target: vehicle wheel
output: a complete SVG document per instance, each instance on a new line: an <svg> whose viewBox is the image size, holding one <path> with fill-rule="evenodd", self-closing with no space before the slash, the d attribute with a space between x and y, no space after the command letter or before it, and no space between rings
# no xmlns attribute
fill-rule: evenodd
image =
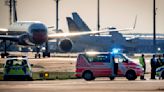
<svg viewBox="0 0 164 92"><path fill-rule="evenodd" d="M110 76L110 78L109 76L110 80L114 80L115 78L115 76Z"/></svg>
<svg viewBox="0 0 164 92"><path fill-rule="evenodd" d="M42 55L38 54L38 58L42 57L40 56Z"/></svg>
<svg viewBox="0 0 164 92"><path fill-rule="evenodd" d="M6 57L2 54L1 53L1 58L5 58Z"/></svg>
<svg viewBox="0 0 164 92"><path fill-rule="evenodd" d="M4 76L3 79L4 81L8 81L10 79L6 76Z"/></svg>
<svg viewBox="0 0 164 92"><path fill-rule="evenodd" d="M27 77L28 81L33 81L33 78L31 77Z"/></svg>
<svg viewBox="0 0 164 92"><path fill-rule="evenodd" d="M35 54L35 58L37 58L37 54Z"/></svg>
<svg viewBox="0 0 164 92"><path fill-rule="evenodd" d="M93 73L89 71L87 71L83 73L83 78L88 81L94 80L95 78L93 75Z"/></svg>
<svg viewBox="0 0 164 92"><path fill-rule="evenodd" d="M48 54L48 57L50 57L50 51Z"/></svg>
<svg viewBox="0 0 164 92"><path fill-rule="evenodd" d="M164 79L164 70L161 75L161 78Z"/></svg>
<svg viewBox="0 0 164 92"><path fill-rule="evenodd" d="M43 58L47 57L45 56L50 57L50 52L43 52Z"/></svg>
<svg viewBox="0 0 164 92"><path fill-rule="evenodd" d="M125 75L128 80L135 80L137 77L135 71L131 70L130 70L128 71L127 71L126 75Z"/></svg>

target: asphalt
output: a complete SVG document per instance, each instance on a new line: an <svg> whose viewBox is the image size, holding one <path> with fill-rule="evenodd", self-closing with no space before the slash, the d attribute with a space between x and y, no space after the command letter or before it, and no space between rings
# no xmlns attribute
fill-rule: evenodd
<svg viewBox="0 0 164 92"><path fill-rule="evenodd" d="M150 79L144 80L140 80L138 79L134 81L129 81L124 78L117 78L116 80L112 81L107 78L97 78L96 80L92 81L86 81L82 79L78 79L62 80L36 81L0 81L0 92L151 92L164 92L164 80L148 80Z"/></svg>

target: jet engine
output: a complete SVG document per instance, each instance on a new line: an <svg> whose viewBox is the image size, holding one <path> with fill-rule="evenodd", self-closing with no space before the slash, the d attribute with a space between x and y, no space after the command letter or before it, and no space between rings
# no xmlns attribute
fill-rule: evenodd
<svg viewBox="0 0 164 92"><path fill-rule="evenodd" d="M21 35L19 41L18 39L18 44L21 45L28 45L33 46L35 44L31 43L31 42L28 35L24 34L26 35Z"/></svg>
<svg viewBox="0 0 164 92"><path fill-rule="evenodd" d="M68 52L72 50L73 44L72 40L68 39L70 38L64 38L66 39L59 40L58 45L59 49L64 52Z"/></svg>

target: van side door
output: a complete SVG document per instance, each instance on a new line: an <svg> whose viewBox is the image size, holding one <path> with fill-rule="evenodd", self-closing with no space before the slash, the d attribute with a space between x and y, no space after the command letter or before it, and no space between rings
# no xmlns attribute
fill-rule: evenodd
<svg viewBox="0 0 164 92"><path fill-rule="evenodd" d="M124 76L125 72L126 73L128 65L128 62L126 58L121 54L116 54L115 57L115 62L118 63L118 73L117 71L118 76Z"/></svg>
<svg viewBox="0 0 164 92"><path fill-rule="evenodd" d="M111 63L110 62L110 58L109 54L97 54L99 55L89 57L88 60L91 66L90 67L91 70L95 76L109 76L112 72Z"/></svg>

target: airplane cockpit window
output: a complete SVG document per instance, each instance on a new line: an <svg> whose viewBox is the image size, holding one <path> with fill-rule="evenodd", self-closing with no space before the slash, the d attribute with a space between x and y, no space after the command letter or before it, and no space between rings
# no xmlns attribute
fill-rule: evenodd
<svg viewBox="0 0 164 92"><path fill-rule="evenodd" d="M44 33L48 32L44 29L33 29L32 28L31 33L40 32L46 32Z"/></svg>

